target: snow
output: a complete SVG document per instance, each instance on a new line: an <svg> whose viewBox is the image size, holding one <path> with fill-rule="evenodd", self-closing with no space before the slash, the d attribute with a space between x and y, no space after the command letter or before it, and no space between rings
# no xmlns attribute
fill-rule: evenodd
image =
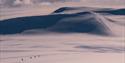
<svg viewBox="0 0 125 63"><path fill-rule="evenodd" d="M116 34L116 36L107 36L95 35L84 33L69 33L64 34L58 33L38 34L30 35L21 34L7 35L0 35L0 63L125 63L125 34L124 25L125 15L103 15L104 17L103 17L99 15L100 18L104 20L105 20L104 16L105 17L111 19L116 22L118 22L118 24L111 23L106 21L105 24L111 29L112 33ZM0 19L1 21L7 19L19 17L30 16L48 15L57 9L61 7L67 7L65 6L72 7L86 6L89 7L98 7L103 8L101 7L116 8L124 8L124 4L123 6L113 5L93 5L89 3L83 4L83 2L79 3L69 2L65 3L56 3L48 6L48 2L47 5L44 5L20 7L1 8L0 10L1 14L0 15Z"/></svg>
<svg viewBox="0 0 125 63"><path fill-rule="evenodd" d="M125 60L123 59L125 58L124 55L125 55L124 52L125 45L124 44L125 39L124 38L112 37L104 37L91 35L81 34L51 34L47 35L13 35L1 36L1 43L0 41L1 50L0 59L2 60L1 63L42 63L40 62L49 63L81 63L85 62L90 63L124 63ZM23 58L23 62L22 60Z"/></svg>

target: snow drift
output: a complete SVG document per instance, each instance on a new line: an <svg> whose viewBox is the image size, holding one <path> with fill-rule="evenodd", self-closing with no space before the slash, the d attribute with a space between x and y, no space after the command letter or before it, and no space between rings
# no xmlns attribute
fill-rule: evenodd
<svg viewBox="0 0 125 63"><path fill-rule="evenodd" d="M109 29L112 29L106 24L113 23L113 21L103 16L106 15L125 15L124 9L118 9L102 8L104 9L97 8L81 7L63 7L59 9L58 9L51 14L42 16L38 16L24 17L9 19L1 21L0 22L0 34L8 34L25 33L27 30L30 33L29 29L30 30L36 30L34 31L30 31L33 33L37 33L38 31L42 33L42 31L56 32L61 33L87 33L92 34L107 35L111 35L112 33L113 32Z"/></svg>

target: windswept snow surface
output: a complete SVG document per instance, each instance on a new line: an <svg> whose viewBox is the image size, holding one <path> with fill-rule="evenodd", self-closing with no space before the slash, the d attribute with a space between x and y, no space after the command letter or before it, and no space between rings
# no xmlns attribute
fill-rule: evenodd
<svg viewBox="0 0 125 63"><path fill-rule="evenodd" d="M43 35L11 35L1 36L0 45L1 48L0 53L1 51L0 57L1 63L124 63L125 61L125 45L124 43L125 39L120 37L107 37L97 36L85 34L47 34Z"/></svg>
<svg viewBox="0 0 125 63"><path fill-rule="evenodd" d="M124 8L117 9L111 8L106 8L76 7L62 7L56 10L52 9L51 8L51 12L45 15L37 16L20 17L16 18L11 18L4 19L0 21L0 63L124 63L125 61L125 28L124 30L125 24L125 15Z"/></svg>

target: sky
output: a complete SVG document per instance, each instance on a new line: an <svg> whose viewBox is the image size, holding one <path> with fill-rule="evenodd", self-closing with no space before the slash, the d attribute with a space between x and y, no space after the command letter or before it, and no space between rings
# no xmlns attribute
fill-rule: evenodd
<svg viewBox="0 0 125 63"><path fill-rule="evenodd" d="M85 4L91 4L102 5L100 4L107 5L120 5L125 6L125 0L32 0L34 2L38 4L42 2L40 1L55 1L53 2L62 1L60 2L65 1L69 1L67 2L72 1L79 3L77 2L83 2ZM8 5L8 6L16 4L22 4L23 3L23 5L26 4L31 4L29 3L34 4L30 2L30 0L24 0L24 2L22 2L22 3L17 1L18 2L13 2L16 0L0 0L0 4L4 5Z"/></svg>
<svg viewBox="0 0 125 63"><path fill-rule="evenodd" d="M125 4L125 0L31 0L34 1L78 1L89 2L98 3L96 2L105 3L120 3ZM9 2L16 1L14 0L0 0L0 2L3 1L5 1L9 3ZM29 0L24 0L25 2L29 2Z"/></svg>

